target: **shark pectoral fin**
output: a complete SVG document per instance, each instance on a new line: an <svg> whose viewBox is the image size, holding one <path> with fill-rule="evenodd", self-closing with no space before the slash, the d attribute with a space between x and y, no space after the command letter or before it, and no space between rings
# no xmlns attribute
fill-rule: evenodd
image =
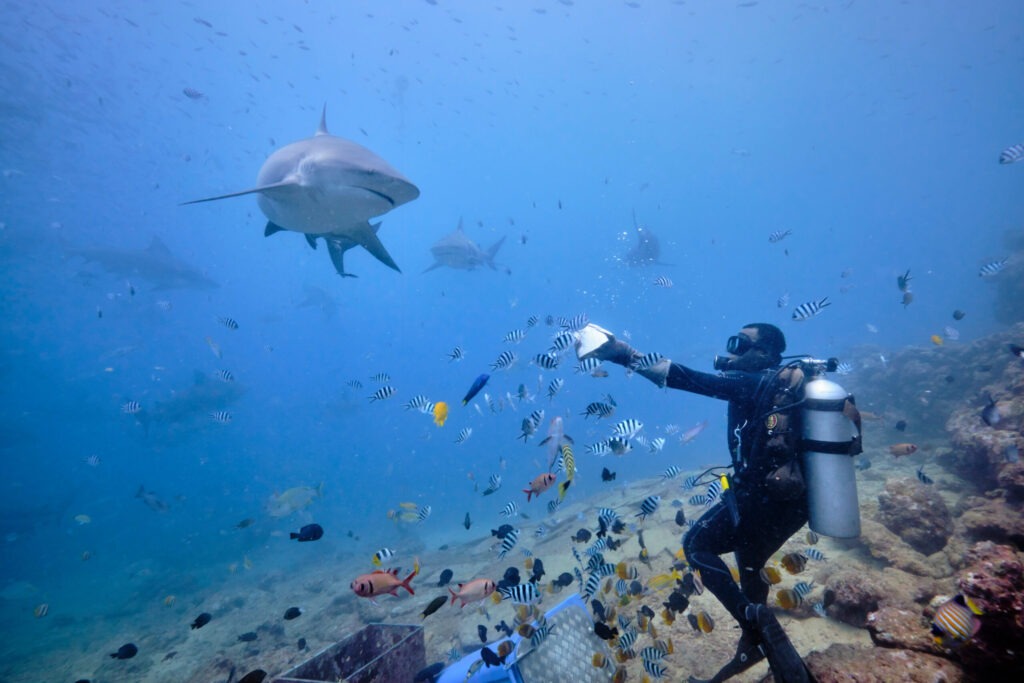
<svg viewBox="0 0 1024 683"><path fill-rule="evenodd" d="M267 237L277 233L278 232L286 230L287 229L269 221L265 227L264 236Z"/></svg>
<svg viewBox="0 0 1024 683"><path fill-rule="evenodd" d="M401 271L377 236L376 231L380 226L379 222L374 228L368 222L352 233L351 238L368 251L381 262L400 273Z"/></svg>
<svg viewBox="0 0 1024 683"><path fill-rule="evenodd" d="M496 267L493 260L499 250L503 244L507 236L504 236L500 239L489 248L487 252L487 262L491 269L496 269Z"/></svg>
<svg viewBox="0 0 1024 683"><path fill-rule="evenodd" d="M299 183L293 179L236 192L179 203L180 206L207 202L236 197L257 193L271 193L275 190L298 187Z"/></svg>
<svg viewBox="0 0 1024 683"><path fill-rule="evenodd" d="M318 236L314 234L305 233L305 237L307 242L312 249L316 250L317 246L316 240Z"/></svg>
<svg viewBox="0 0 1024 683"><path fill-rule="evenodd" d="M355 243L347 240L325 237L330 258L339 276L344 277L357 277L356 275L346 272L343 261L345 250L355 247Z"/></svg>
<svg viewBox="0 0 1024 683"><path fill-rule="evenodd" d="M431 271L444 265L440 262L436 262L420 273L426 273Z"/></svg>

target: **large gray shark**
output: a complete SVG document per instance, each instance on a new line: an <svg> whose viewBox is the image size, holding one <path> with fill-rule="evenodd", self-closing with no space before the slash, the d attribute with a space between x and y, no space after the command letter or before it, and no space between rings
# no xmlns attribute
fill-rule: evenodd
<svg viewBox="0 0 1024 683"><path fill-rule="evenodd" d="M629 267L640 267L650 265L670 265L660 262L660 244L657 237L649 229L637 224L634 211L633 220L637 235L637 245L628 251L623 260Z"/></svg>
<svg viewBox="0 0 1024 683"><path fill-rule="evenodd" d="M434 269L445 266L456 269L473 270L478 267L487 266L492 269L497 269L493 259L505 240L504 236L491 246L487 251L483 251L480 247L466 236L463 230L463 222L461 217L456 230L438 240L430 249L436 262L422 272L428 272ZM506 267L505 272L511 272Z"/></svg>
<svg viewBox="0 0 1024 683"><path fill-rule="evenodd" d="M81 257L88 262L94 262L108 272L127 279L137 278L148 281L157 289L193 288L198 289L210 289L218 287L218 284L202 273L173 255L168 248L159 238L154 236L147 248L140 250L132 250L98 247L67 248L67 253Z"/></svg>
<svg viewBox="0 0 1024 683"><path fill-rule="evenodd" d="M377 236L378 225L372 226L368 221L418 197L419 189L389 164L370 150L352 141L332 135L327 131L325 105L317 132L313 137L294 142L275 151L265 162L259 172L255 187L247 190L186 202L192 204L257 193L258 206L268 219L264 235L268 236L282 230L304 233L313 247L317 237L323 237L327 242L330 255L340 275L346 276L342 263L344 252L356 246L362 246L381 262L399 272L400 270Z"/></svg>

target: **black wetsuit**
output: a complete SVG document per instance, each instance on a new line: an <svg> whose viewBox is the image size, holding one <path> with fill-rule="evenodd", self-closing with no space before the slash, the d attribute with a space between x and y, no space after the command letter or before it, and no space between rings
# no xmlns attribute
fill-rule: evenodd
<svg viewBox="0 0 1024 683"><path fill-rule="evenodd" d="M749 603L765 603L770 587L761 579L759 574L765 563L784 543L808 521L806 494L795 500L778 501L772 498L764 483L766 476L778 463L766 462L757 450L765 429L762 423L766 415L757 413L769 409L778 385L778 367L755 373L733 371L717 374L703 373L673 362L665 386L728 401L728 441L730 452L734 454L735 471L730 480L739 513L739 523L736 527L724 502L720 500L699 519L683 538L683 549L690 565L699 571L704 586L713 593L745 630L749 627L743 611ZM740 586L736 584L727 566L718 556L734 551L740 574Z"/></svg>

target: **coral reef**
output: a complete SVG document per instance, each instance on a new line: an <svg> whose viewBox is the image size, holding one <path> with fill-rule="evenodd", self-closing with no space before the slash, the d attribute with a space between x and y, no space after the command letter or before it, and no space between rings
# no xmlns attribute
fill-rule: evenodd
<svg viewBox="0 0 1024 683"><path fill-rule="evenodd" d="M848 645L833 645L823 652L815 652L806 659L806 664L818 683L834 683L854 681L861 683L888 683L895 681L910 683L932 683L939 681L954 683L970 680L956 663L939 657L919 652L865 648Z"/></svg>
<svg viewBox="0 0 1024 683"><path fill-rule="evenodd" d="M993 676L1014 674L1019 681L1024 674L1024 595L1021 590L1024 585L1024 557L1008 546L987 542L982 542L975 545L966 555L967 570L958 579L958 589L973 601L982 613L980 632L956 653L968 669L980 673L989 672Z"/></svg>
<svg viewBox="0 0 1024 683"><path fill-rule="evenodd" d="M879 506L878 518L883 525L920 553L930 555L943 549L953 532L953 520L941 495L933 488L908 477L887 481L884 492L878 496Z"/></svg>

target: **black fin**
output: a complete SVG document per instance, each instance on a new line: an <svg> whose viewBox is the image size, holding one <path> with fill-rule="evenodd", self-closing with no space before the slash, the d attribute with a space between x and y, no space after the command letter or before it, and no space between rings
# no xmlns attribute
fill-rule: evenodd
<svg viewBox="0 0 1024 683"><path fill-rule="evenodd" d="M754 620L763 642L763 646L773 675L778 683L809 683L810 679L805 665L799 654L794 647L772 611L766 605L761 604L748 607L748 615L753 611Z"/></svg>
<svg viewBox="0 0 1024 683"><path fill-rule="evenodd" d="M278 232L286 230L287 229L277 225L270 221L269 220L265 228L264 235L266 237L270 236Z"/></svg>
<svg viewBox="0 0 1024 683"><path fill-rule="evenodd" d="M305 236L307 242L312 249L316 250L317 246L316 240L318 235L306 233Z"/></svg>

